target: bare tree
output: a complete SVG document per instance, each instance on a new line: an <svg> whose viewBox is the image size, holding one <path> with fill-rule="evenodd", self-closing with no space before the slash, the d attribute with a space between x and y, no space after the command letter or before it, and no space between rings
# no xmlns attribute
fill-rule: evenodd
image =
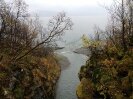
<svg viewBox="0 0 133 99"><path fill-rule="evenodd" d="M131 16L132 12L130 12L131 10L131 7L128 8L127 3L126 5L127 1L126 0L122 0L118 1L119 0L114 0L114 5L111 6L111 8L106 7L107 11L108 10L112 17L112 21L114 22L112 25L112 29L113 31L111 32L111 36L115 36L119 41L119 45L120 44L124 51L125 53L127 50L128 46L127 41L128 43L127 38L128 40L128 35L131 34L131 28L132 24L131 20L132 20ZM128 2L128 4L130 3L132 2ZM130 32L130 33L128 32L129 30ZM130 10L126 10L129 9L130 9ZM131 21L128 21L129 20Z"/></svg>
<svg viewBox="0 0 133 99"><path fill-rule="evenodd" d="M43 45L44 43L44 45L49 43L58 39L62 36L65 31L73 29L72 28L72 26L73 24L70 18L66 16L67 15L63 12L61 13L60 13L56 16L55 16L49 21L48 26L48 32L43 34L43 41L42 41L32 48L22 55L18 57L17 56L15 60L18 60L24 57L34 50L35 49L41 45Z"/></svg>
<svg viewBox="0 0 133 99"><path fill-rule="evenodd" d="M13 57L12 60L18 60L22 58L30 53L41 45L45 46L50 45L57 40L59 40L64 33L68 30L71 30L71 28L73 24L70 18L66 16L67 15L63 12L60 13L55 16L50 20L49 21L48 26L46 31L43 30L45 30L43 26L40 23L38 18L37 17L34 19L29 18L29 16L27 10L27 6L23 0L13 0L14 2L10 4L5 3L4 0L1 0L0 3L1 7L0 5L0 50L6 49ZM22 53L27 50L27 52L23 54Z"/></svg>
<svg viewBox="0 0 133 99"><path fill-rule="evenodd" d="M133 0L127 0L126 4L127 8L127 26L128 38L129 46L133 46L132 42L133 44L133 38L132 40L133 36Z"/></svg>

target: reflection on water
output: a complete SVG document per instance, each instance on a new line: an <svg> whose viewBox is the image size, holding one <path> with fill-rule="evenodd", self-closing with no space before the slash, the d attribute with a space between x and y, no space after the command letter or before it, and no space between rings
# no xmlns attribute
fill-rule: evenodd
<svg viewBox="0 0 133 99"><path fill-rule="evenodd" d="M59 52L56 52L67 57L70 62L70 66L68 66L68 68L62 71L61 74L60 78L58 82L56 94L56 99L77 99L76 92L76 88L79 83L78 74L78 73L80 69L81 65L85 64L85 63L87 59L87 57L83 55L74 53L70 51L66 51L65 49L61 50L57 51Z"/></svg>

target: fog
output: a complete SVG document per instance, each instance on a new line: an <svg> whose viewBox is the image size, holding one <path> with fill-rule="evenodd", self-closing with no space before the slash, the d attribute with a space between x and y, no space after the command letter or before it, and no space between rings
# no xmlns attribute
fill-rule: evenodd
<svg viewBox="0 0 133 99"><path fill-rule="evenodd" d="M42 17L46 17L54 15L58 13L58 12L65 11L68 15L73 16L92 16L97 15L95 16L102 15L106 15L106 11L104 7L105 5L107 6L111 4L112 0L26 0L26 2L29 6L29 11L33 13L37 13L38 15Z"/></svg>

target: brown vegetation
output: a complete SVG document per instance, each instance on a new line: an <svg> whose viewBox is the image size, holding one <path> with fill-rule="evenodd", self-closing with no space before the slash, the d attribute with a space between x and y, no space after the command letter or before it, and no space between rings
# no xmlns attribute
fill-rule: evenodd
<svg viewBox="0 0 133 99"><path fill-rule="evenodd" d="M95 40L90 40L88 39L84 36L82 37L84 44L91 51L91 55L88 60L85 66L82 66L80 71L79 74L79 78L81 82L77 89L77 94L79 99L132 99L133 97L132 91L133 89L133 38L133 1L131 0L119 0L122 2L120 2L116 0L114 5L108 10L111 14L111 19L112 19L107 28L106 31L97 31Z"/></svg>
<svg viewBox="0 0 133 99"><path fill-rule="evenodd" d="M73 24L70 18L66 16L67 15L63 12L62 12L55 16L49 21L48 25L47 30L43 30L45 29L40 23L38 17L32 18L30 16L27 9L27 4L22 0L13 0L12 4L11 2L8 3L3 0L0 0L0 98L5 99L39 99L37 98L46 99L53 99L54 97L55 85L60 73L60 68L56 59L54 55L53 50L52 48L56 41L57 40L62 36L65 31L70 30Z"/></svg>

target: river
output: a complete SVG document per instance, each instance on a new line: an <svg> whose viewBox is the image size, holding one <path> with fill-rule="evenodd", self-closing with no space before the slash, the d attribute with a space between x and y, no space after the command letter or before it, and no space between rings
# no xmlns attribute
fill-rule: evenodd
<svg viewBox="0 0 133 99"><path fill-rule="evenodd" d="M85 34L90 37L92 37L94 36L93 31L95 24L98 25L99 25L100 28L104 30L105 27L107 22L107 18L106 15L102 15L98 16L94 15L95 16L91 15L93 16L70 16L74 24L74 25L71 31L66 31L64 35L63 36L61 41L57 42L59 46L71 47L69 49L67 48L60 50L57 51L57 53L63 55L67 57L70 62L70 66L66 66L68 67L62 70L60 78L58 82L56 94L56 99L77 99L76 94L76 88L79 83L78 74L79 71L81 66L84 65L87 59L88 58L84 55L73 53L73 51L70 51L76 49L82 46L82 43L80 39L81 38L83 34ZM43 25L43 26L47 28L47 24L50 18L51 17L41 17L41 21Z"/></svg>
<svg viewBox="0 0 133 99"><path fill-rule="evenodd" d="M77 54L71 51L64 49L60 50L58 50L57 53L63 55L68 58L68 59L70 63L70 65L65 69L61 71L60 79L59 80L57 86L56 95L56 99L77 99L76 92L76 88L79 83L78 74L79 71L81 66L84 65L87 59L87 56L81 54Z"/></svg>

